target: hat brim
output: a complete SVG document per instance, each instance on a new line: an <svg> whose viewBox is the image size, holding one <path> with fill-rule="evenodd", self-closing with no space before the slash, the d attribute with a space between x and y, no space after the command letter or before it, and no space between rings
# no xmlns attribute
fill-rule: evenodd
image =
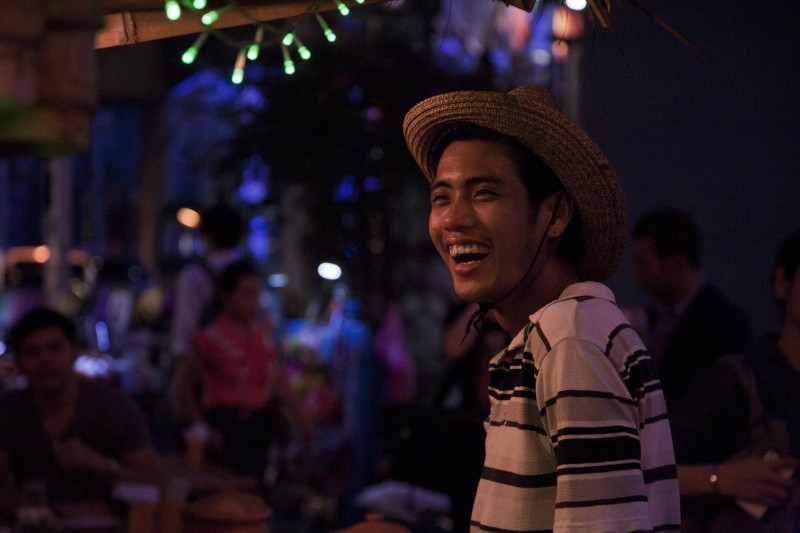
<svg viewBox="0 0 800 533"><path fill-rule="evenodd" d="M434 96L415 105L406 115L403 126L406 143L412 155L428 180L434 180L438 160L433 151L443 134L453 125L467 123L485 127L513 138L536 155L555 173L566 191L573 199L580 216L582 249L576 271L581 280L605 281L613 274L618 265L626 240L626 210L623 191L617 176L604 154L592 139L563 112L546 89L536 86L524 86L507 93L484 91L457 91Z"/></svg>

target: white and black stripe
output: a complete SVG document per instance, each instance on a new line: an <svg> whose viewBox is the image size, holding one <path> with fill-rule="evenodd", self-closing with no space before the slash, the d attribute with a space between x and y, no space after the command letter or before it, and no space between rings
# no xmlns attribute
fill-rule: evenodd
<svg viewBox="0 0 800 533"><path fill-rule="evenodd" d="M611 290L596 282L581 282L566 288L560 299L539 310L506 349L490 362L489 393L493 410L487 420L486 459L472 515L472 531L504 532L557 531L680 531L680 517L677 478L670 431L662 392L647 350L615 304Z"/></svg>

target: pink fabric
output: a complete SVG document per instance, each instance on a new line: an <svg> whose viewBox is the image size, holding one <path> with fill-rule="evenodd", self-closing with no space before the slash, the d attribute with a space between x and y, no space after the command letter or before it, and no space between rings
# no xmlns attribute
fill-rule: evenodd
<svg viewBox="0 0 800 533"><path fill-rule="evenodd" d="M387 370L387 400L393 404L400 404L413 402L416 397L416 364L406 342L402 313L398 304L392 302L387 308L383 322L376 336L374 344L374 350Z"/></svg>
<svg viewBox="0 0 800 533"><path fill-rule="evenodd" d="M257 408L263 406L271 395L276 371L275 366L278 356L274 337L275 331L271 321L261 320L251 323L246 333L223 313L210 324L195 335L193 344L203 362L202 384L203 396L202 400L204 408L225 407Z"/></svg>

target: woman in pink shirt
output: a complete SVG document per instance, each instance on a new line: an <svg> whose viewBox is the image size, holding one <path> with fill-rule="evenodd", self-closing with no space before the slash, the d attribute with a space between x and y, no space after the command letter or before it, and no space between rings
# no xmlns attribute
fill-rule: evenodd
<svg viewBox="0 0 800 533"><path fill-rule="evenodd" d="M226 267L218 276L217 289L221 307L217 316L206 326L195 333L184 369L179 392L183 415L192 426L210 429L209 457L235 470L241 474L254 476L259 483L263 478L268 447L281 435L279 411L275 400L279 389L280 365L274 322L258 313L261 290L261 279L255 266L246 260L240 260Z"/></svg>

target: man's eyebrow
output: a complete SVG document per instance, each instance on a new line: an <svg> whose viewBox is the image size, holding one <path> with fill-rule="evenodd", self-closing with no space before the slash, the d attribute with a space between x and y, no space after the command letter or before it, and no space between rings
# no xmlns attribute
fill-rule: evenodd
<svg viewBox="0 0 800 533"><path fill-rule="evenodd" d="M483 184L497 184L502 183L503 180L495 177L487 176L476 176L466 179L466 186L473 187ZM432 190L443 187L453 188L453 185L448 182L441 180L434 180L430 185L430 190Z"/></svg>

